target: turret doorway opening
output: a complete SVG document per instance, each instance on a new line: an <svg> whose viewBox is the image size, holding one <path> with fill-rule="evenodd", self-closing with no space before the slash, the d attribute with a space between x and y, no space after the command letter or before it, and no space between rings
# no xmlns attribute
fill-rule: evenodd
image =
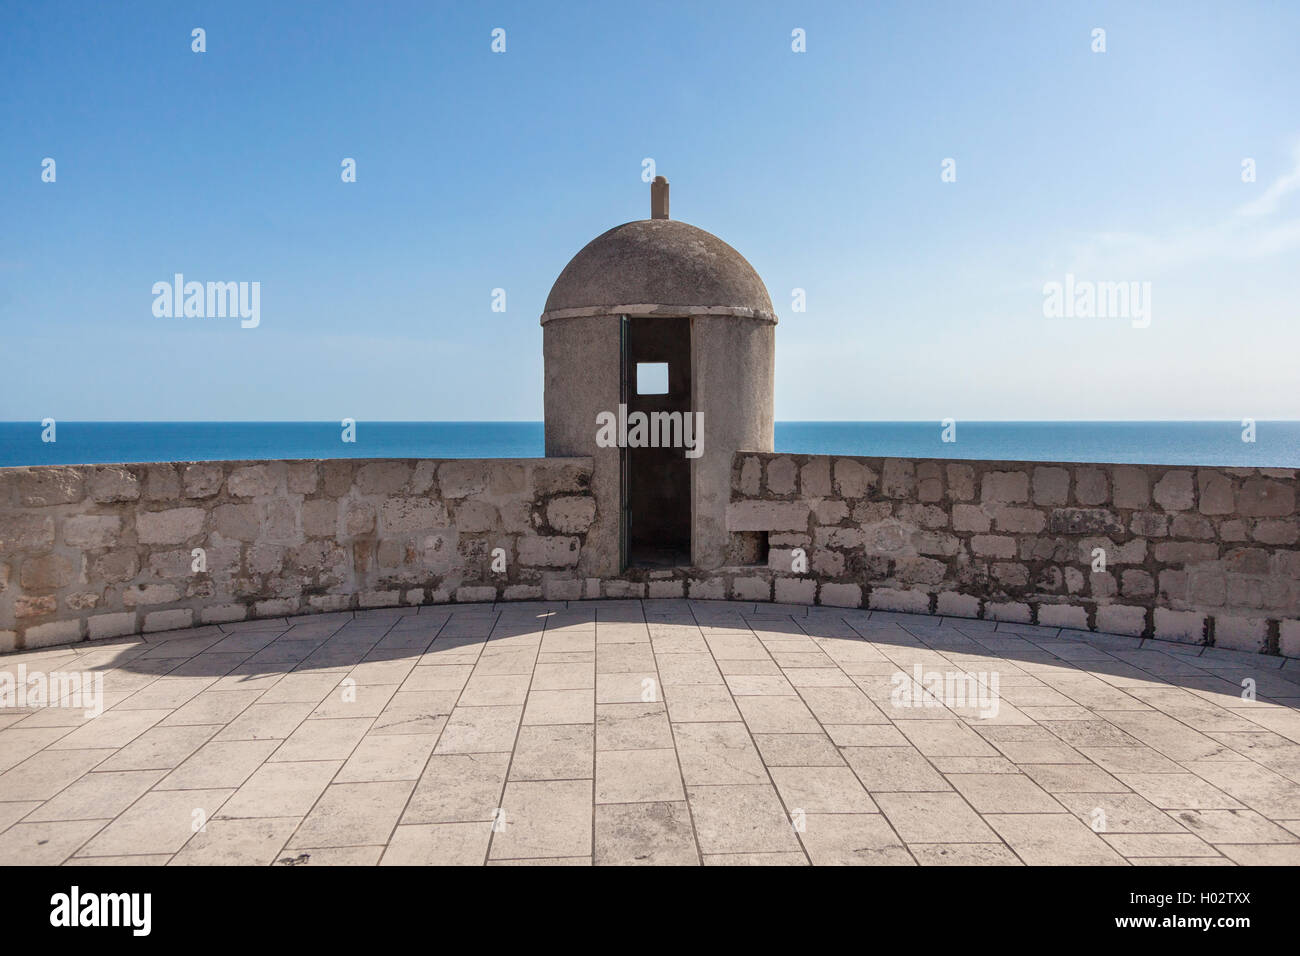
<svg viewBox="0 0 1300 956"><path fill-rule="evenodd" d="M665 568L691 565L691 466L694 459L687 456L689 442L702 440L691 412L691 319L687 317L622 317L621 349L622 355L621 393L628 427L627 440L622 449L622 515L621 542L624 568Z"/></svg>

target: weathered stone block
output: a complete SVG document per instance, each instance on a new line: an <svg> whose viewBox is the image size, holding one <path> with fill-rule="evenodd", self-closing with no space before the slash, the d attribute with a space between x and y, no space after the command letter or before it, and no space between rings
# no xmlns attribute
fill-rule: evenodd
<svg viewBox="0 0 1300 956"><path fill-rule="evenodd" d="M123 582L131 579L138 573L139 565L136 552L128 550L119 550L107 553L95 559L92 565L91 579L110 584Z"/></svg>
<svg viewBox="0 0 1300 956"><path fill-rule="evenodd" d="M624 599L643 599L646 595L646 588L644 583L611 579L602 580L603 596L607 598Z"/></svg>
<svg viewBox="0 0 1300 956"><path fill-rule="evenodd" d="M1084 506L1100 505L1107 502L1110 494L1108 477L1102 469L1093 467L1077 467L1075 474L1075 499L1078 504Z"/></svg>
<svg viewBox="0 0 1300 956"><path fill-rule="evenodd" d="M302 540L302 535L298 528L298 508L293 501L283 498L277 498L260 503L262 527L261 541L279 543L295 543Z"/></svg>
<svg viewBox="0 0 1300 956"><path fill-rule="evenodd" d="M1036 505L1065 505L1068 501L1070 478L1070 472L1065 468L1041 466L1033 470L1033 500Z"/></svg>
<svg viewBox="0 0 1300 956"><path fill-rule="evenodd" d="M1008 562L995 562L991 567L991 574L994 580L1007 587L1025 587L1028 583L1028 570L1024 565Z"/></svg>
<svg viewBox="0 0 1300 956"><path fill-rule="evenodd" d="M767 492L773 495L783 496L795 493L796 487L797 468L795 463L790 457L780 457L767 461Z"/></svg>
<svg viewBox="0 0 1300 956"><path fill-rule="evenodd" d="M1142 607L1115 605L1102 605L1097 608L1096 615L1097 629L1102 632L1131 636L1141 636L1146 630L1146 609Z"/></svg>
<svg viewBox="0 0 1300 956"><path fill-rule="evenodd" d="M87 632L90 640L95 640L130 635L136 633L136 612L104 613L87 618Z"/></svg>
<svg viewBox="0 0 1300 956"><path fill-rule="evenodd" d="M943 616L966 618L979 618L979 599L975 596L948 591L940 593L937 597L936 613Z"/></svg>
<svg viewBox="0 0 1300 956"><path fill-rule="evenodd" d="M896 521L888 521L873 525L862 527L863 546L868 553L904 553L910 550L910 529Z"/></svg>
<svg viewBox="0 0 1300 956"><path fill-rule="evenodd" d="M809 605L814 603L817 583L813 578L794 578L778 577L775 582L775 598L777 602L784 603Z"/></svg>
<svg viewBox="0 0 1300 956"><path fill-rule="evenodd" d="M300 494L305 495L315 493L319 483L318 461L290 461L287 466L287 488L290 494Z"/></svg>
<svg viewBox="0 0 1300 956"><path fill-rule="evenodd" d="M116 515L93 515L82 514L68 516L63 523L63 538L65 543L73 547L94 550L114 546L118 543L121 529L121 518Z"/></svg>
<svg viewBox="0 0 1300 956"><path fill-rule="evenodd" d="M17 473L17 489L18 503L23 506L34 507L74 503L82 500L85 494L84 481L80 470L72 467L42 466L29 469L20 469Z"/></svg>
<svg viewBox="0 0 1300 956"><path fill-rule="evenodd" d="M142 544L182 544L201 533L206 512L201 508L195 507L182 507L162 511L136 513L136 526L137 540Z"/></svg>
<svg viewBox="0 0 1300 956"><path fill-rule="evenodd" d="M496 507L486 501L478 499L465 499L456 505L452 521L457 530L464 533L480 533L492 530L500 525L500 515Z"/></svg>
<svg viewBox="0 0 1300 956"><path fill-rule="evenodd" d="M487 486L490 478L486 463L479 461L446 461L439 466L438 476L441 490L444 498L463 498L482 493Z"/></svg>
<svg viewBox="0 0 1300 956"><path fill-rule="evenodd" d="M212 530L223 538L247 542L256 541L261 531L261 526L257 506L251 503L242 504L222 504L213 509Z"/></svg>
<svg viewBox="0 0 1300 956"><path fill-rule="evenodd" d="M946 510L939 506L904 502L900 502L897 506L897 518L904 523L910 523L922 528L947 528L949 524L949 516Z"/></svg>
<svg viewBox="0 0 1300 956"><path fill-rule="evenodd" d="M892 588L873 587L868 597L870 609L906 613L929 614L930 594L924 591Z"/></svg>
<svg viewBox="0 0 1300 956"><path fill-rule="evenodd" d="M1091 571L1088 576L1089 592L1093 598L1107 598L1115 596L1118 592L1118 584L1115 575L1110 572L1103 572Z"/></svg>
<svg viewBox="0 0 1300 956"><path fill-rule="evenodd" d="M1155 545L1154 552L1155 559L1162 564L1171 564L1183 566L1205 563L1217 560L1219 556L1219 550L1217 544L1186 542L1160 542Z"/></svg>
<svg viewBox="0 0 1300 956"><path fill-rule="evenodd" d="M548 495L560 493L584 493L589 490L591 475L590 459L586 459L586 464L559 460L534 462L530 466L535 493L539 495Z"/></svg>
<svg viewBox="0 0 1300 956"><path fill-rule="evenodd" d="M919 532L914 537L914 545L919 554L952 557L961 552L961 540L954 535L938 532Z"/></svg>
<svg viewBox="0 0 1300 956"><path fill-rule="evenodd" d="M889 458L883 462L883 475L881 484L882 492L886 497L898 499L910 498L914 493L916 479L914 462L906 459Z"/></svg>
<svg viewBox="0 0 1300 956"><path fill-rule="evenodd" d="M1214 607L1221 606L1226 602L1227 583L1225 574L1220 570L1212 568L1207 570L1189 573L1187 577L1188 585L1188 599L1191 604Z"/></svg>
<svg viewBox="0 0 1300 956"><path fill-rule="evenodd" d="M138 500L140 496L140 483L136 475L123 466L97 466L93 471L90 478L90 493L93 500L99 503L107 503Z"/></svg>
<svg viewBox="0 0 1300 956"><path fill-rule="evenodd" d="M1283 620L1280 625L1279 640L1279 653L1285 657L1300 658L1300 620Z"/></svg>
<svg viewBox="0 0 1300 956"><path fill-rule="evenodd" d="M315 499L302 502L302 527L304 534L309 537L322 536L334 537L337 533L339 506L337 501L330 499Z"/></svg>
<svg viewBox="0 0 1300 956"><path fill-rule="evenodd" d="M586 496L562 496L551 499L547 504L546 513L548 522L553 529L564 534L583 533L589 529L596 516L596 503L594 498Z"/></svg>
<svg viewBox="0 0 1300 956"><path fill-rule="evenodd" d="M865 525L877 523L889 519L892 514L894 506L892 502L887 501L873 502L860 500L852 505L852 521Z"/></svg>
<svg viewBox="0 0 1300 956"><path fill-rule="evenodd" d="M874 491L878 480L876 472L862 463L851 458L835 458L834 463L834 475L836 487L840 495L845 498L854 499L866 497Z"/></svg>
<svg viewBox="0 0 1300 956"><path fill-rule="evenodd" d="M1087 614L1085 609L1081 607L1068 605L1053 605L1043 604L1038 607L1037 616L1037 624L1048 627L1058 627L1082 630L1087 630Z"/></svg>
<svg viewBox="0 0 1300 956"><path fill-rule="evenodd" d="M816 520L819 525L835 525L846 519L849 513L847 504L839 500L816 499L813 503L813 509Z"/></svg>
<svg viewBox="0 0 1300 956"><path fill-rule="evenodd" d="M1202 514L1211 515L1230 515L1234 509L1234 489L1232 479L1218 470L1200 469L1197 473L1197 479L1200 491L1199 509Z"/></svg>
<svg viewBox="0 0 1300 956"><path fill-rule="evenodd" d="M991 526L991 518L980 506L964 504L954 504L952 512L953 527L955 531L983 533L989 531Z"/></svg>
<svg viewBox="0 0 1300 956"><path fill-rule="evenodd" d="M133 586L124 590L122 596L122 605L129 608L172 603L178 601L181 596L179 589L174 584L142 584Z"/></svg>
<svg viewBox="0 0 1300 956"><path fill-rule="evenodd" d="M1222 521L1219 526L1219 536L1223 542L1242 542L1248 540L1248 527L1245 521L1236 519Z"/></svg>
<svg viewBox="0 0 1300 956"><path fill-rule="evenodd" d="M1175 538L1213 539L1215 535L1213 524L1209 519L1193 514L1179 514L1174 517L1171 527L1171 533Z"/></svg>
<svg viewBox="0 0 1300 956"><path fill-rule="evenodd" d="M14 511L0 512L0 552L6 553L21 550L43 549L53 545L55 534L55 523L52 517Z"/></svg>
<svg viewBox="0 0 1300 956"><path fill-rule="evenodd" d="M1191 611L1180 611L1157 607L1154 612L1154 635L1158 639L1190 644L1202 644L1205 639L1205 616L1199 612Z"/></svg>
<svg viewBox="0 0 1300 956"><path fill-rule="evenodd" d="M922 502L937 502L944 500L943 472L939 462L931 461L923 461L916 464L917 497Z"/></svg>
<svg viewBox="0 0 1300 956"><path fill-rule="evenodd" d="M72 611L76 611L90 609L95 607L99 604L100 596L98 593L87 591L70 593L64 599L65 607Z"/></svg>
<svg viewBox="0 0 1300 956"><path fill-rule="evenodd" d="M1154 595L1155 589L1155 581L1149 572L1138 569L1129 569L1123 571L1121 575L1121 592L1125 597L1134 598L1150 597Z"/></svg>
<svg viewBox="0 0 1300 956"><path fill-rule="evenodd" d="M353 481L353 462L346 460L325 460L320 463L321 480L324 494L329 497L336 498L344 496L351 489Z"/></svg>
<svg viewBox="0 0 1300 956"><path fill-rule="evenodd" d="M1090 566L1095 558L1094 551L1099 548L1104 552L1102 556L1107 565L1116 564L1141 564L1145 562L1147 553L1147 541L1143 539L1132 539L1118 546L1109 538L1097 537L1080 540L1078 544L1078 561Z"/></svg>
<svg viewBox="0 0 1300 956"><path fill-rule="evenodd" d="M445 505L429 498L387 498L381 505L381 523L382 533L386 535L408 534L447 528L452 524Z"/></svg>
<svg viewBox="0 0 1300 956"><path fill-rule="evenodd" d="M825 583L821 585L819 598L822 605L855 608L862 606L862 595L861 588L858 584Z"/></svg>
<svg viewBox="0 0 1300 956"><path fill-rule="evenodd" d="M732 592L734 600L757 601L771 601L771 584L767 579L760 577L736 577L732 583Z"/></svg>
<svg viewBox="0 0 1300 956"><path fill-rule="evenodd" d="M1233 573L1260 575L1268 574L1270 566L1270 555L1267 550L1256 548L1236 548L1228 551L1223 555L1223 566L1226 571Z"/></svg>
<svg viewBox="0 0 1300 956"><path fill-rule="evenodd" d="M55 591L60 588L68 587L77 577L78 564L60 554L40 554L22 561L22 569L17 576L24 592Z"/></svg>
<svg viewBox="0 0 1300 956"><path fill-rule="evenodd" d="M229 604L213 606L202 609L201 614L201 621L206 624L219 623L226 623L245 620L247 613L247 607L239 604Z"/></svg>
<svg viewBox="0 0 1300 956"><path fill-rule="evenodd" d="M545 599L549 601L557 601L578 600L582 598L582 582L578 580L558 577L548 577L543 579L543 594Z"/></svg>
<svg viewBox="0 0 1300 956"><path fill-rule="evenodd" d="M1096 534L1123 535L1125 530L1122 522L1114 512L1107 509L1083 508L1058 508L1051 511L1049 527L1052 534Z"/></svg>
<svg viewBox="0 0 1300 956"><path fill-rule="evenodd" d="M971 548L974 555L981 557L1004 558L1013 558L1016 554L1016 542L1013 537L986 535L974 535L971 540Z"/></svg>
<svg viewBox="0 0 1300 956"><path fill-rule="evenodd" d="M1150 503L1149 477L1144 469L1131 466L1118 466L1112 472L1113 494L1113 503L1115 507L1127 509L1146 509Z"/></svg>
<svg viewBox="0 0 1300 956"><path fill-rule="evenodd" d="M761 491L761 475L762 469L761 462L757 457L749 456L743 460L740 472L738 489L743 496L750 497L757 497Z"/></svg>
<svg viewBox="0 0 1300 956"><path fill-rule="evenodd" d="M802 531L807 529L811 511L807 501L741 501L728 503L726 515L727 531Z"/></svg>
<svg viewBox="0 0 1300 956"><path fill-rule="evenodd" d="M1130 523L1130 531L1134 534L1149 537L1166 537L1169 532L1169 516L1159 512L1147 511L1133 513ZM1179 515L1175 520L1188 516Z"/></svg>
<svg viewBox="0 0 1300 956"><path fill-rule="evenodd" d="M175 465L169 463L149 465L146 470L145 493L145 499L153 501L176 501L180 496L180 481Z"/></svg>
<svg viewBox="0 0 1300 956"><path fill-rule="evenodd" d="M24 595L16 598L13 606L15 619L21 620L29 618L40 617L53 612L57 609L57 598L52 595L33 596Z"/></svg>
<svg viewBox="0 0 1300 956"><path fill-rule="evenodd" d="M974 469L971 465L957 464L950 464L946 467L948 483L947 495L950 499L956 501L972 501L975 497L975 478Z"/></svg>
<svg viewBox="0 0 1300 956"><path fill-rule="evenodd" d="M373 533L375 529L376 516L374 506L367 502L347 501L344 505L344 527L345 535L351 537Z"/></svg>
<svg viewBox="0 0 1300 956"><path fill-rule="evenodd" d="M839 552L819 549L813 553L811 568L815 575L832 578L841 576L844 572L844 556ZM782 570L790 569L788 562Z"/></svg>
<svg viewBox="0 0 1300 956"><path fill-rule="evenodd" d="M191 572L193 560L190 550L181 549L177 550L153 552L148 558L148 567L150 576L157 579L178 579L188 576Z"/></svg>
<svg viewBox="0 0 1300 956"><path fill-rule="evenodd" d="M800 484L801 492L804 497L822 498L832 495L832 488L830 466L830 458L823 456L813 458L802 467L800 474Z"/></svg>
<svg viewBox="0 0 1300 956"><path fill-rule="evenodd" d="M685 581L681 579L674 580L653 580L648 582L648 595L650 599L662 599L683 598L685 594Z"/></svg>
<svg viewBox="0 0 1300 956"><path fill-rule="evenodd" d="M815 540L818 547L847 548L858 548L863 547L866 536L862 530L857 528L825 527L817 527ZM777 544L806 547L808 543L805 535L798 536L788 535L782 535L780 541L772 541L776 536L769 537L769 545ZM796 536L801 540L793 540Z"/></svg>
<svg viewBox="0 0 1300 956"><path fill-rule="evenodd" d="M532 536L521 538L518 546L519 560L522 565L542 567L571 567L577 565L579 554L579 543L577 537L565 536Z"/></svg>
<svg viewBox="0 0 1300 956"><path fill-rule="evenodd" d="M1179 470L1166 472L1156 484L1153 493L1154 501L1163 509L1170 512L1191 510L1194 506L1195 501L1192 472Z"/></svg>
<svg viewBox="0 0 1300 956"><path fill-rule="evenodd" d="M194 613L192 609L184 608L159 611L153 612L145 615L142 630L146 633L193 627L193 619Z"/></svg>
<svg viewBox="0 0 1300 956"><path fill-rule="evenodd" d="M986 619L1015 623L1029 623L1032 619L1032 611L1029 604L1021 602L988 602L985 608L985 615Z"/></svg>
<svg viewBox="0 0 1300 956"><path fill-rule="evenodd" d="M1267 637L1267 619L1259 618L1216 614L1214 618L1214 647L1260 654L1265 648Z"/></svg>
<svg viewBox="0 0 1300 956"><path fill-rule="evenodd" d="M1180 570L1161 570L1158 575L1159 598L1166 603L1180 604L1186 602L1188 591L1188 573Z"/></svg>
<svg viewBox="0 0 1300 956"><path fill-rule="evenodd" d="M218 463L197 463L188 465L184 468L181 479L184 497L194 499L213 497L220 491L224 480L223 467Z"/></svg>
<svg viewBox="0 0 1300 956"><path fill-rule="evenodd" d="M28 628L24 634L25 647L31 649L81 641L81 622L77 620L52 622Z"/></svg>
<svg viewBox="0 0 1300 956"><path fill-rule="evenodd" d="M1029 477L1027 473L1016 471L1003 471L1001 472L990 472L984 475L981 490L981 502L986 503L1006 503L1029 502Z"/></svg>
<svg viewBox="0 0 1300 956"><path fill-rule="evenodd" d="M1293 483L1259 478L1244 480L1238 489L1236 497L1237 511L1240 515L1248 517L1279 517L1291 515L1296 510L1295 488Z"/></svg>
<svg viewBox="0 0 1300 956"><path fill-rule="evenodd" d="M412 465L404 461L378 461L361 465L357 470L355 478L355 486L360 493L370 495L393 495L403 490L412 476ZM484 475L484 480L477 490L481 491L487 482ZM480 471L486 473L481 463L477 463ZM442 467L446 470L446 463Z"/></svg>
<svg viewBox="0 0 1300 956"><path fill-rule="evenodd" d="M1022 508L1002 506L993 508L993 513L996 529L1000 532L1035 534L1042 531L1046 524L1046 518L1042 511L1032 508Z"/></svg>
<svg viewBox="0 0 1300 956"><path fill-rule="evenodd" d="M1300 521L1293 518L1287 519L1271 519L1261 520L1257 522L1252 532L1253 539L1263 544L1276 545L1294 545L1300 538Z"/></svg>

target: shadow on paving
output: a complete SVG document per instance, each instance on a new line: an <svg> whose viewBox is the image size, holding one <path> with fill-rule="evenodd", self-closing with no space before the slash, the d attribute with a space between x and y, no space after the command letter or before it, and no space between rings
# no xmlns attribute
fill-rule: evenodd
<svg viewBox="0 0 1300 956"><path fill-rule="evenodd" d="M682 626L710 632L749 631L765 639L811 637L837 663L864 641L876 646L882 666L856 677L863 688L901 672L910 680L918 673L993 675L1007 665L1053 687L1070 684L1069 703L1091 711L1147 712L1135 699L1200 731L1273 730L1300 743L1296 729L1252 723L1225 708L1251 708L1250 692L1260 707L1288 718L1300 707L1300 669L1284 658L1030 625L822 607L667 599L444 605L334 613L231 623L0 656L0 670L25 661L32 670L39 661L84 671L118 671L152 677L220 679L210 689L257 688L285 674L336 674L362 683L389 683L385 665L391 665L396 684L404 679L402 664L475 665L484 649L538 648L538 634L603 625ZM105 687L108 708L135 691ZM1015 709L1014 681L997 688ZM1192 700L1170 694L1176 689L1195 694ZM957 706L957 716L977 716Z"/></svg>

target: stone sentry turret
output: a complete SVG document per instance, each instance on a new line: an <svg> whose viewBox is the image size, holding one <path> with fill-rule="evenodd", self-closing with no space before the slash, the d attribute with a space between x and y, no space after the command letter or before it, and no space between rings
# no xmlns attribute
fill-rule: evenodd
<svg viewBox="0 0 1300 956"><path fill-rule="evenodd" d="M597 236L573 257L553 285L543 312L545 383L545 455L593 457L593 488L600 511L582 553L583 573L598 577L618 574L627 568L720 567L728 561L731 541L724 524L734 452L773 450L773 394L775 314L767 290L755 270L736 250L709 232L669 218L669 183L659 175L651 185L651 218L625 223ZM599 422L614 414L622 422L637 412L693 414L702 425L702 447L692 459L679 447L609 447L597 440Z"/></svg>

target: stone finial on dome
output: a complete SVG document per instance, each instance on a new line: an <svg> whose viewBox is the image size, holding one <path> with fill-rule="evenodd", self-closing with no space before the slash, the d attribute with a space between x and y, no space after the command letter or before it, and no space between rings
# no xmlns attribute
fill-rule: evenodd
<svg viewBox="0 0 1300 956"><path fill-rule="evenodd" d="M651 219L657 219L666 220L670 218L669 211L669 184L666 178L660 175L655 177L651 185Z"/></svg>

